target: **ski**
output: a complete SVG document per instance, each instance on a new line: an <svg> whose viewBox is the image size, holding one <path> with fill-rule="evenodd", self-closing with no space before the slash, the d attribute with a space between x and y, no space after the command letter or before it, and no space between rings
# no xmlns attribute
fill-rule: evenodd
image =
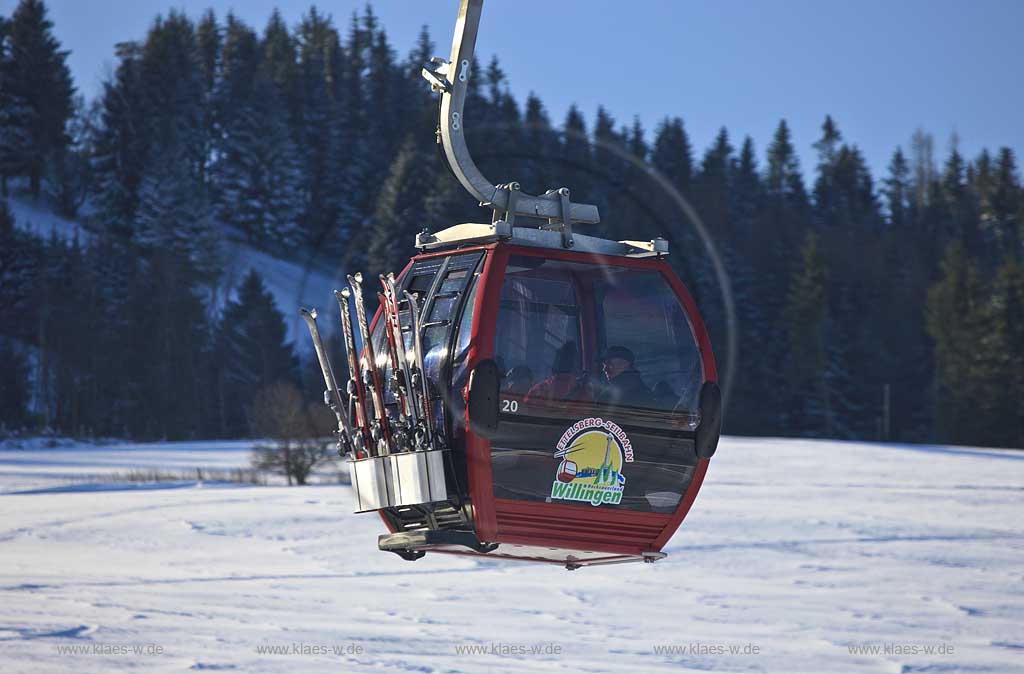
<svg viewBox="0 0 1024 674"><path fill-rule="evenodd" d="M380 279L385 292L387 325L398 365L395 371L400 390L403 396L410 424L414 426L419 422L415 392L411 386L412 379L402 331L398 298L396 288L394 275L390 273L386 276L381 274Z"/></svg>
<svg viewBox="0 0 1024 674"><path fill-rule="evenodd" d="M398 416L397 423L392 423L391 431L394 448L399 451L406 451L410 446L410 439L413 428L409 421L409 417L406 412L408 401L401 379L400 368L397 361L397 357L389 323L390 308L387 299L383 293L378 292L377 297L382 310L380 319L383 323L382 328L385 334L384 346L387 353L387 359L391 366L391 374L390 381L397 403L397 410ZM386 366L382 369L386 371Z"/></svg>
<svg viewBox="0 0 1024 674"><path fill-rule="evenodd" d="M338 422L338 444L339 454L354 450L353 439L355 437L348 414L341 397L330 361L324 348L316 321L318 311L314 308L310 311L301 308L300 313L307 325L313 342L315 351L327 389L324 394L325 403L333 410Z"/></svg>
<svg viewBox="0 0 1024 674"><path fill-rule="evenodd" d="M384 293L378 292L377 297L382 310L383 329L385 333L388 361L391 367L391 374L390 381L398 403L398 409L399 425L406 426L409 422L410 417L408 413L408 396L402 378L400 366L398 362L397 350L391 328L391 308L389 300Z"/></svg>
<svg viewBox="0 0 1024 674"><path fill-rule="evenodd" d="M364 388L369 390L375 421L371 427L373 439L378 446L378 453L384 455L391 454L391 436L387 413L383 398L382 377L377 365L362 292L362 274L358 272L347 276L353 295L359 329L362 337L363 348L362 367Z"/></svg>
<svg viewBox="0 0 1024 674"><path fill-rule="evenodd" d="M356 420L361 432L364 445L368 451L374 451L367 411L366 393L361 380L350 310L349 300L351 293L350 288L346 287L341 290L333 290L339 306L343 339L345 347L349 372L348 392L350 401L354 404Z"/></svg>
<svg viewBox="0 0 1024 674"><path fill-rule="evenodd" d="M409 304L410 314L410 327L414 338L413 342L416 367L416 371L413 375L413 386L419 385L421 404L421 413L423 418L426 441L431 449L437 449L437 440L435 436L429 382L426 373L420 324L419 307L415 296L408 291L404 291L405 297Z"/></svg>

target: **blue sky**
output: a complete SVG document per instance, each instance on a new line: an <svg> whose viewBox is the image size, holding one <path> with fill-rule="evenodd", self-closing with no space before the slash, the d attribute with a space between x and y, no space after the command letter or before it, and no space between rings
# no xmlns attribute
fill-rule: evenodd
<svg viewBox="0 0 1024 674"><path fill-rule="evenodd" d="M1021 0L779 1L601 0L487 0L477 49L483 58L497 53L519 100L536 90L558 122L573 101L578 104L591 122L598 103L603 103L621 125L637 116L650 132L665 114L682 116L699 155L724 124L736 144L751 134L761 157L780 117L791 124L806 174L814 167L813 143L826 112L833 115L846 139L860 146L878 179L896 145L907 146L910 135L918 126L935 135L938 158L945 157L952 133L958 134L962 151L972 158L983 147L1011 146L1019 155L1024 149L1024 5ZM142 37L155 15L175 7L196 18L208 6L222 18L229 10L261 30L275 5L293 26L310 4L286 0L48 0L57 35L71 54L69 61L80 91L93 96L114 65L113 43ZM457 0L377 0L373 5L401 56L408 52L421 25L429 25L440 55L448 56ZM364 0L335 0L317 5L343 25ZM16 0L0 0L0 13L10 14Z"/></svg>

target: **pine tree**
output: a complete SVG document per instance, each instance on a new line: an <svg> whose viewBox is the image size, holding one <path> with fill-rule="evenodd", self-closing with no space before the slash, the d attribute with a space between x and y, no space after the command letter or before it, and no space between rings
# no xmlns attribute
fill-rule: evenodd
<svg viewBox="0 0 1024 674"><path fill-rule="evenodd" d="M158 16L151 27L139 52L139 90L146 151L146 169L172 149L183 163L182 168L204 189L209 158L206 152L208 145L204 130L203 91L203 75L200 63L194 24L182 13L172 10L165 18Z"/></svg>
<svg viewBox="0 0 1024 674"><path fill-rule="evenodd" d="M911 194L911 200L916 214L920 217L925 214L933 199L936 174L934 158L934 140L932 136L919 128L914 133L911 140L911 165L913 190Z"/></svg>
<svg viewBox="0 0 1024 674"><path fill-rule="evenodd" d="M399 151L409 130L405 122L402 94L404 90L401 73L394 50L391 46L383 28L372 29L375 20L367 6L365 27L370 38L365 89L375 111L368 119L370 157L380 157L376 175L379 179L386 174L389 159Z"/></svg>
<svg viewBox="0 0 1024 674"><path fill-rule="evenodd" d="M290 135L286 108L271 82L261 74L253 84L254 90L251 99L235 112L235 117L222 142L224 155L218 167L219 211L222 221L244 231L252 242L269 250L282 246L286 250L294 249L302 240L298 222L302 212L302 166Z"/></svg>
<svg viewBox="0 0 1024 674"><path fill-rule="evenodd" d="M97 127L96 122L99 112L98 104L87 106L82 96L75 96L74 112L67 125L68 145L63 151L54 153L47 165L45 174L47 187L46 192L60 214L69 219L76 217L80 208L88 201L93 185L93 175L90 159L94 150L93 142Z"/></svg>
<svg viewBox="0 0 1024 674"><path fill-rule="evenodd" d="M843 145L837 158L834 179L836 224L861 236L868 231L877 230L881 223L881 217L875 193L873 181L862 154L857 146Z"/></svg>
<svg viewBox="0 0 1024 674"><path fill-rule="evenodd" d="M200 433L208 414L209 393L212 389L205 353L210 337L208 305L220 271L219 230L213 227L204 193L196 175L191 170L183 147L170 147L163 154L154 156L154 167L142 181L133 245L141 259L136 278L132 279L126 310L131 317L129 333L144 362L133 374L130 385L148 392L138 402L139 412L128 421L133 434L149 437L181 438Z"/></svg>
<svg viewBox="0 0 1024 674"><path fill-rule="evenodd" d="M151 336L140 335L135 327L138 322L147 320L154 306L140 296L139 282L148 282L138 251L124 238L101 233L90 244L85 254L85 268L89 274L82 280L88 287L89 299L83 313L89 321L82 331L87 337L83 346L89 355L87 385L84 389L82 397L86 404L82 414L84 425L97 435L128 437L141 432L143 417L143 401L147 395L143 376L153 365L148 361Z"/></svg>
<svg viewBox="0 0 1024 674"><path fill-rule="evenodd" d="M946 162L942 179L940 194L944 211L947 231L943 232L943 239L958 239L969 253L982 253L980 233L977 227L978 218L973 200L970 194L965 174L966 170L965 162L959 152L955 138L948 158Z"/></svg>
<svg viewBox="0 0 1024 674"><path fill-rule="evenodd" d="M467 141L471 147L479 149L476 155L479 159L482 172L497 183L506 183L519 180L525 173L528 157L523 156L520 113L514 99L509 93L505 75L496 57L492 57L487 68L477 74L487 95L474 99L473 104L480 107L467 108Z"/></svg>
<svg viewBox="0 0 1024 674"><path fill-rule="evenodd" d="M436 127L437 108L430 88L422 78L421 71L437 53L436 46L431 38L428 28L425 24L419 32L416 42L401 67L400 80L402 87L399 97L409 114L404 116L404 127L417 134L426 145L436 141L429 132Z"/></svg>
<svg viewBox="0 0 1024 674"><path fill-rule="evenodd" d="M203 430L213 384L203 354L209 340L208 310L197 285L197 275L188 258L173 250L150 251L141 261L138 276L134 281L129 299L130 323L129 334L139 362L133 370L128 391L138 394L137 411L129 416L128 423L132 435L154 438L180 439L199 436Z"/></svg>
<svg viewBox="0 0 1024 674"><path fill-rule="evenodd" d="M909 178L910 170L901 148L897 147L892 156L889 166L889 176L884 182L884 192L890 225L895 228L903 228L908 222L908 213L910 206L909 198L911 187Z"/></svg>
<svg viewBox="0 0 1024 674"><path fill-rule="evenodd" d="M68 143L65 125L72 113L74 88L69 70L65 62L67 55L51 32L54 24L48 19L46 7L41 0L21 0L3 29L5 46L0 59L0 105L3 111L5 149L0 154L0 175L28 175L32 196L39 197L47 161L64 151Z"/></svg>
<svg viewBox="0 0 1024 674"><path fill-rule="evenodd" d="M783 389L778 361L766 346L773 342L773 326L763 299L764 289L760 274L756 270L759 251L754 247L755 233L761 225L762 187L753 141L747 136L732 169L732 188L729 193L732 234L729 239L718 244L730 279L737 321L736 325L739 357L730 400L729 427L737 432L750 434L785 433L779 422L780 412L777 392ZM716 343L716 353L722 352Z"/></svg>
<svg viewBox="0 0 1024 674"><path fill-rule="evenodd" d="M221 60L220 80L217 87L216 104L219 126L228 131L232 124L238 110L252 100L253 95L252 86L256 78L258 69L263 65L265 72L274 70L273 64L265 59L261 62L259 40L255 32L229 12L226 19ZM269 49L264 45L264 53Z"/></svg>
<svg viewBox="0 0 1024 674"><path fill-rule="evenodd" d="M142 103L140 49L136 43L121 43L116 51L119 62L113 80L104 83L101 103L100 124L95 137L92 152L92 164L96 181L96 213L94 228L102 233L126 237L131 234L130 222L138 206L138 192L145 166L147 150L147 141L144 129L144 111Z"/></svg>
<svg viewBox="0 0 1024 674"><path fill-rule="evenodd" d="M562 169L559 173L567 184L550 187L569 187L572 191L574 201L586 203L592 196L592 154L584 118L576 106L572 105L568 110L563 129L563 140L561 149Z"/></svg>
<svg viewBox="0 0 1024 674"><path fill-rule="evenodd" d="M696 180L696 200L701 216L713 237L729 236L729 212L730 173L733 157L733 148L729 141L727 130L723 127L719 130L714 143L707 151L702 159L700 171Z"/></svg>
<svg viewBox="0 0 1024 674"><path fill-rule="evenodd" d="M994 406L996 411L993 441L1000 446L1017 447L1024 446L1024 400L1019 393L1024 390L1024 269L1018 259L1010 258L1001 265L997 272L991 302L993 330L986 343L989 358L996 364L995 380L993 384Z"/></svg>
<svg viewBox="0 0 1024 674"><path fill-rule="evenodd" d="M992 178L992 187L987 205L982 214L983 226L992 232L1003 257L1011 256L1018 257L1024 252L1021 248L1021 224L1018 219L1024 206L1024 201L1021 197L1021 192L1014 153L1009 147L1002 147L995 162Z"/></svg>
<svg viewBox="0 0 1024 674"><path fill-rule="evenodd" d="M789 248L795 248L803 235L803 231L807 224L809 204L798 160L786 121L782 120L779 124L767 152L767 164L764 180L765 198L771 230L770 235Z"/></svg>
<svg viewBox="0 0 1024 674"><path fill-rule="evenodd" d="M664 236L669 240L674 249L688 249L701 246L695 225L678 200L680 196L690 206L697 207L693 202L693 167L692 150L681 119L677 118L670 119L666 118L658 125L650 155L650 165L668 185L664 186L656 179L639 174L635 167L630 177L631 193L637 193L633 206L643 204L650 208L655 221L655 229L651 235ZM695 270L688 260L677 259L672 261L678 272L689 281L693 282ZM608 214L616 221L622 221L618 213Z"/></svg>
<svg viewBox="0 0 1024 674"><path fill-rule="evenodd" d="M807 193L803 181L798 159L786 121L781 119L767 151L767 165L764 179L765 195L773 212L780 214L787 213L793 216L798 216L801 222L805 220L808 203Z"/></svg>
<svg viewBox="0 0 1024 674"><path fill-rule="evenodd" d="M408 138L392 165L389 175L381 189L376 210L373 218L374 229L369 242L366 265L376 273L399 272L409 255L415 236L421 226L431 221L431 217L425 210L427 197L432 186L424 167L430 160L419 148L414 139Z"/></svg>
<svg viewBox="0 0 1024 674"><path fill-rule="evenodd" d="M820 225L829 225L836 224L836 200L835 187L837 163L842 136L831 116L827 115L822 126L822 137L813 144L818 153L817 176L813 191L816 215Z"/></svg>
<svg viewBox="0 0 1024 674"><path fill-rule="evenodd" d="M86 366L90 344L88 308L86 298L88 292L83 254L77 236L70 241L65 241L53 234L46 245L40 281L35 286L36 304L39 308L36 342L39 348L39 365L36 378L37 390L36 399L42 410L42 421L46 426L68 434L79 434L83 424L84 395L89 374Z"/></svg>
<svg viewBox="0 0 1024 674"><path fill-rule="evenodd" d="M370 156L369 133L370 125L366 86L367 59L372 58L369 49L370 39L358 14L354 12L351 17L349 28L344 47L344 59L340 84L340 96L344 104L339 112L340 121L348 131L348 160L345 171L346 187L352 196L348 201L349 209L348 224L356 228L363 224L362 219L372 211L377 190L370 188L370 177L377 169L379 158ZM433 121L426 129L432 128L437 121Z"/></svg>
<svg viewBox="0 0 1024 674"><path fill-rule="evenodd" d="M635 190L641 194L646 193L645 186L648 181L647 176L651 150L646 138L646 133L639 119L635 117L632 125L628 130L624 128L621 133L626 142L626 150L632 161L627 164L625 182L631 186L637 186ZM642 221L650 218L640 218L637 224L644 225Z"/></svg>
<svg viewBox="0 0 1024 674"><path fill-rule="evenodd" d="M245 435L250 427L249 411L256 396L263 390L277 383L296 383L298 363L292 347L286 340L286 327L283 316L278 309L271 294L267 290L259 273L252 269L238 287L236 298L227 303L217 330L218 393L221 412L221 433L227 436Z"/></svg>
<svg viewBox="0 0 1024 674"><path fill-rule="evenodd" d="M31 336L24 326L31 323L31 317L37 308L33 303L34 288L38 285L39 270L45 254L41 242L34 237L16 229L14 219L9 210L5 199L0 199L0 334L25 340Z"/></svg>
<svg viewBox="0 0 1024 674"><path fill-rule="evenodd" d="M685 196L689 193L693 174L693 167L692 148L681 118L676 117L671 119L665 118L660 124L655 135L655 140L651 160L651 164L666 177L676 190Z"/></svg>
<svg viewBox="0 0 1024 674"><path fill-rule="evenodd" d="M753 141L748 135L744 140L738 159L733 170L733 187L730 193L730 217L738 244L746 251L759 220L763 187L761 181Z"/></svg>
<svg viewBox="0 0 1024 674"><path fill-rule="evenodd" d="M527 98L524 119L524 146L532 159L527 165L527 169L522 180L523 188L530 193L542 193L554 186L553 182L556 178L557 162L559 142L543 104L537 96L531 92Z"/></svg>
<svg viewBox="0 0 1024 674"><path fill-rule="evenodd" d="M868 344L860 344L862 360L854 361L853 365L869 373L869 380L862 385L866 401L864 419L870 420L871 400L881 415L884 387L888 384L890 392L890 438L923 442L931 440L934 411L929 395L933 382L933 350L926 331L924 306L932 274L932 260L926 258L919 239L911 226L888 230L879 241L877 251L857 257L862 260L871 260L871 278L868 287L860 292L867 303L859 309L863 314L852 319L862 325L859 331Z"/></svg>
<svg viewBox="0 0 1024 674"><path fill-rule="evenodd" d="M769 324L776 324L782 317L783 305L790 288L795 253L805 241L805 234L809 227L809 205L797 157L786 121L781 120L767 151L767 159L763 183L763 215L752 239L754 250L754 267L759 274L763 288L762 307ZM777 360L782 358L781 344L774 342L767 345L766 357Z"/></svg>
<svg viewBox="0 0 1024 674"><path fill-rule="evenodd" d="M801 174L799 163L786 121L781 119L768 150L767 170L765 180L767 196L785 206L796 209L803 209L808 201Z"/></svg>
<svg viewBox="0 0 1024 674"><path fill-rule="evenodd" d="M209 208L203 189L196 176L189 171L184 148L174 146L154 158L154 166L142 181L139 191L139 208L134 220L134 238L145 254L166 254L186 260L197 275L196 282L211 284L216 281L220 270L220 234L209 216Z"/></svg>
<svg viewBox="0 0 1024 674"><path fill-rule="evenodd" d="M12 69L11 41L9 37L10 22L0 15L0 195L8 196L8 177L21 172L24 157L28 155L31 149L31 139L28 132L28 126L31 115L27 102L21 95L15 93L8 82L9 74Z"/></svg>
<svg viewBox="0 0 1024 674"><path fill-rule="evenodd" d="M28 359L25 353L10 338L0 335L0 362L4 362L4 373L0 380L0 437L8 431L15 430L24 425L28 419L28 404L30 396L30 376Z"/></svg>
<svg viewBox="0 0 1024 674"><path fill-rule="evenodd" d="M201 174L200 179L205 187L210 187L211 158L216 151L219 132L216 103L221 68L222 46L221 28L212 9L207 9L196 28L196 39L197 59L202 90L202 101L201 150L203 159L200 163Z"/></svg>
<svg viewBox="0 0 1024 674"><path fill-rule="evenodd" d="M596 205L605 217L595 230L595 235L608 237L612 235L608 228L609 221L629 221L632 226L642 226L636 220L636 216L624 212L629 208L622 198L627 191L637 189L631 181L629 161L623 158L630 156L625 133L618 133L615 129L615 121L604 107L599 107L596 114L593 136L593 172L589 176Z"/></svg>
<svg viewBox="0 0 1024 674"><path fill-rule="evenodd" d="M16 229L5 199L0 199L0 434L8 430L18 429L30 421L28 405L31 397L33 380L33 368L30 364L26 345L34 343L43 311L39 304L39 288L47 282L43 270L48 257L43 242L36 237ZM38 364L40 359L36 358L33 363Z"/></svg>
<svg viewBox="0 0 1024 674"><path fill-rule="evenodd" d="M596 166L603 170L606 165L610 163L614 165L621 165L621 153L625 152L627 143L625 134L617 133L615 129L615 121L603 106L599 106L597 110L593 134L594 142L593 157ZM622 179L621 172L609 167L608 173Z"/></svg>
<svg viewBox="0 0 1024 674"><path fill-rule="evenodd" d="M306 196L305 211L302 219L307 242L315 248L332 239L341 210L342 188L342 158L345 154L343 131L339 123L339 94L343 52L337 32L330 18L321 14L313 6L301 21L296 35L302 119L300 125L302 136L299 145L300 156L305 158L305 184L303 192Z"/></svg>
<svg viewBox="0 0 1024 674"><path fill-rule="evenodd" d="M826 378L828 363L826 328L828 315L827 298L827 281L824 261L818 248L818 237L812 232L808 232L801 250L802 266L793 277L787 298L784 316L788 340L788 357L786 363L788 390L787 426L791 432L808 435L830 434L832 419L831 403Z"/></svg>
<svg viewBox="0 0 1024 674"><path fill-rule="evenodd" d="M942 263L942 278L928 292L926 311L928 334L933 343L936 368L936 408L937 430L941 440L959 444L981 441L990 434L990 410L993 403L992 391L987 391L986 382L991 380L990 364L985 361L982 345L987 335L991 334L989 313L984 303L985 289L974 265L967 257L960 242L954 242L949 245Z"/></svg>
<svg viewBox="0 0 1024 674"><path fill-rule="evenodd" d="M288 114L289 128L294 131L301 121L300 109L302 104L302 99L299 88L300 83L295 40L289 31L279 10L275 7L264 30L259 47L260 51L259 68L270 80L276 88L279 96L289 105Z"/></svg>
<svg viewBox="0 0 1024 674"><path fill-rule="evenodd" d="M196 41L202 86L205 101L210 101L217 87L222 45L221 30L212 8L204 12L196 30Z"/></svg>

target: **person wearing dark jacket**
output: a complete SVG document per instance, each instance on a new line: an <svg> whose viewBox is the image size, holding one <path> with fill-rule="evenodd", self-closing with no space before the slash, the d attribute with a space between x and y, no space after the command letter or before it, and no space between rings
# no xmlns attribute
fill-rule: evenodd
<svg viewBox="0 0 1024 674"><path fill-rule="evenodd" d="M601 358L602 370L605 382L596 390L596 401L612 405L624 405L640 407L649 406L651 393L644 383L640 374L634 367L635 358L632 351L622 346L613 346L608 349Z"/></svg>

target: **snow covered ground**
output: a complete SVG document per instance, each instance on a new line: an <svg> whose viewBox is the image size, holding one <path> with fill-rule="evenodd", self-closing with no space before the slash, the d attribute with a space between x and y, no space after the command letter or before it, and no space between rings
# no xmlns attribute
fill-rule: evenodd
<svg viewBox="0 0 1024 674"><path fill-rule="evenodd" d="M374 517L351 515L349 487L334 485L302 488L198 485L179 488L85 490L68 484L68 475L94 474L134 466L181 468L246 465L245 443L0 449L0 672L222 671L259 672L639 672L1024 672L1024 452L829 442L725 438L690 517L668 546L669 558L653 565L625 565L577 570L435 555L411 564L374 548L381 525Z"/></svg>
<svg viewBox="0 0 1024 674"><path fill-rule="evenodd" d="M194 486L202 475L228 477L235 469L249 469L254 441L217 441L154 443L116 442L99 446L93 444L62 439L33 438L25 441L11 440L0 442L0 494L53 491L62 492L133 488L123 482L132 475L168 474L181 476L180 486ZM166 483L158 487L168 488Z"/></svg>

